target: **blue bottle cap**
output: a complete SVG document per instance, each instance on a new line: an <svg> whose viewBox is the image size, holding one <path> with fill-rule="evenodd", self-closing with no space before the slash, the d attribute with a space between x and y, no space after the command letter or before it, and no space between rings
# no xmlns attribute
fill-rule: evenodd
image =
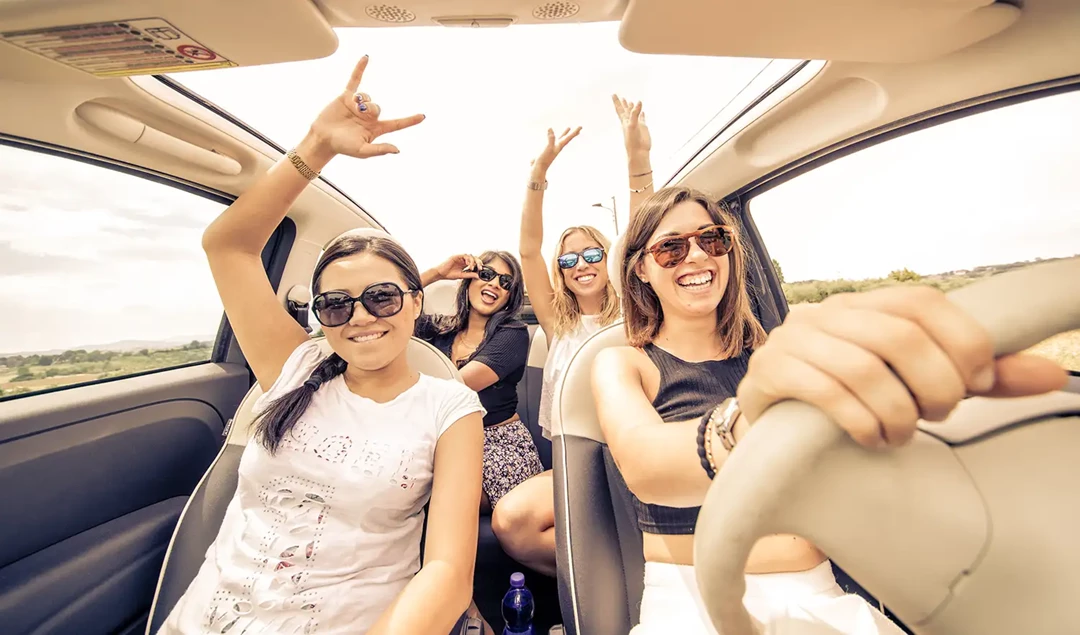
<svg viewBox="0 0 1080 635"><path fill-rule="evenodd" d="M520 588L524 587L525 580L523 572L516 572L511 575L510 580L511 586L515 588Z"/></svg>

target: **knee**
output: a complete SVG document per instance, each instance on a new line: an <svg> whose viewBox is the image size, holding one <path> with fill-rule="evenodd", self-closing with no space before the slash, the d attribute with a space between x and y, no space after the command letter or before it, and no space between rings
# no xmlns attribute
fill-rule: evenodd
<svg viewBox="0 0 1080 635"><path fill-rule="evenodd" d="M532 512L527 501L521 501L509 494L500 500L493 510L491 520L492 530L502 546L511 556L529 542L529 534L535 532Z"/></svg>

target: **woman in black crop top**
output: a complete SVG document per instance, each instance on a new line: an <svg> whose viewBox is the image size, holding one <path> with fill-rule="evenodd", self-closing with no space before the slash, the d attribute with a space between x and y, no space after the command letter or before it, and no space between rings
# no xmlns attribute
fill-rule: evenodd
<svg viewBox="0 0 1080 635"><path fill-rule="evenodd" d="M601 351L593 366L593 388L598 414L613 462L634 496L647 566L639 623L632 635L659 633L714 634L697 592L693 568L693 536L698 508L711 481L696 451L699 422L725 398L737 396L743 413L733 416L735 443L758 415L774 403L791 397L817 405L858 442L870 446L897 445L911 439L917 419L942 420L965 394L1036 394L1060 388L1068 376L1051 362L1019 356L994 361L988 337L980 325L931 288L897 287L831 298L818 305L797 308L768 338L752 311L746 283L747 260L734 216L701 193L685 187L664 188L646 200L629 225L620 273L626 329L631 346ZM837 585L827 557L807 540L787 534L763 538L752 550L747 566L745 606L763 624L782 617L830 624L841 633L900 633L899 629L859 597L845 594ZM712 433L712 468L721 469L731 438Z"/></svg>
<svg viewBox="0 0 1080 635"><path fill-rule="evenodd" d="M526 325L517 318L525 300L520 266L515 256L503 251L488 251L477 257L466 255L453 256L438 266L423 273L422 282L425 287L438 280L461 280L456 299L456 314L427 316L417 322L416 336L431 343L459 367L464 383L477 392L486 413L483 419L485 435L482 508L491 510L508 491L544 469L530 432L517 415L517 385L524 375L529 346L529 336Z"/></svg>

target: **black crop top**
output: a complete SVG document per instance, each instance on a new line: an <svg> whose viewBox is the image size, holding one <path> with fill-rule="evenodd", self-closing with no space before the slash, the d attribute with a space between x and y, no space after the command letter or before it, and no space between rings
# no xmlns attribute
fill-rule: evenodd
<svg viewBox="0 0 1080 635"><path fill-rule="evenodd" d="M495 383L478 392L479 399L486 412L483 418L484 427L504 422L509 419L517 412L518 402L517 386L524 374L528 356L530 341L527 326L519 320L509 319L497 325L472 355L458 364L459 369L470 361L478 361L489 367L500 378ZM447 358L452 359L452 347L456 332L440 332L437 326L437 320L424 319L417 322L416 336L430 343L442 352Z"/></svg>
<svg viewBox="0 0 1080 635"><path fill-rule="evenodd" d="M649 343L643 349L660 372L660 386L652 404L664 422L697 420L704 416L708 409L727 398L735 395L738 385L746 373L750 350L737 357L725 360L693 363L685 361ZM632 497L640 531L648 533L670 535L693 535L700 507L678 508L643 503L636 497ZM688 456L687 460L697 463L697 456Z"/></svg>

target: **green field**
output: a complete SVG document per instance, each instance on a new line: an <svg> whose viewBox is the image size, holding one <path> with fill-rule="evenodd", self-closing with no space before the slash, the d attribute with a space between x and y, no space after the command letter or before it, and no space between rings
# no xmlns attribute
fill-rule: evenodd
<svg viewBox="0 0 1080 635"><path fill-rule="evenodd" d="M1029 261L1011 264L980 267L971 270L923 276L906 269L892 272L888 277L856 280L817 280L783 283L782 287L789 304L810 303L820 302L832 294L851 292L861 292L883 287L901 285L925 285L932 286L947 292L1006 271L1034 264ZM1070 371L1080 371L1080 331L1071 331L1051 338L1033 347L1028 351L1054 360Z"/></svg>
<svg viewBox="0 0 1080 635"><path fill-rule="evenodd" d="M97 351L71 350L55 355L25 355L0 357L0 397L22 394L73 384L128 375L209 360L212 353L212 343L194 341L186 345L165 349L145 349L138 351Z"/></svg>

